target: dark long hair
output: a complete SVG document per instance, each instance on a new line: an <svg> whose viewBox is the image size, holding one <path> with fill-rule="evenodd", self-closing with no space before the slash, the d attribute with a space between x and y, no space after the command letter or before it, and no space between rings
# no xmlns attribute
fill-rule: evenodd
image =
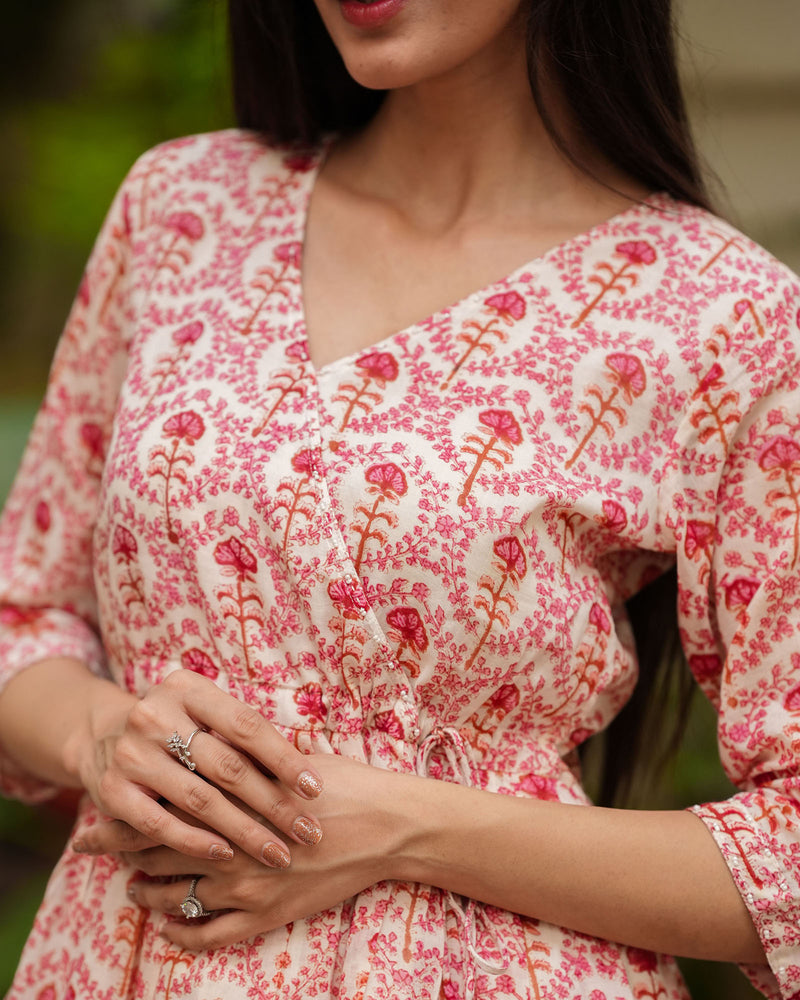
<svg viewBox="0 0 800 1000"><path fill-rule="evenodd" d="M708 208L711 204L689 128L677 70L671 0L527 0L526 39L531 90L544 123L553 140L568 159L590 174L591 168L582 159L578 147L588 147L650 190L666 191L674 197ZM379 108L385 94L362 87L349 76L311 0L228 0L234 103L239 125L261 132L272 141L315 144L326 134L351 132L365 125ZM676 655L676 585L674 570L628 603L640 661L640 677L634 696L605 734L604 772L598 797L607 802L629 785L634 763L640 764L643 727L648 726L648 743L653 743L646 704L661 701L670 684L664 679L682 671L672 732L661 745L675 746L683 723L691 680ZM565 102L579 141L571 141L559 130L547 95L556 92Z"/></svg>

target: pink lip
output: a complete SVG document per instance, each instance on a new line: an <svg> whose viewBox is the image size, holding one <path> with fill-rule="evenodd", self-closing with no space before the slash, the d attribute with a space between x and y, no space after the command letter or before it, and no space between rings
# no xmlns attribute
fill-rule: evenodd
<svg viewBox="0 0 800 1000"><path fill-rule="evenodd" d="M371 4L362 3L357 0L340 0L340 5L343 16L349 23L362 28L374 28L382 26L394 17L405 5L408 0L377 0Z"/></svg>

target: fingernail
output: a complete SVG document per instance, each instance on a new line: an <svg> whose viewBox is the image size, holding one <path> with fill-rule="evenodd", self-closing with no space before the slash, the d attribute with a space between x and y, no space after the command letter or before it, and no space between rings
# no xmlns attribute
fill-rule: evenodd
<svg viewBox="0 0 800 1000"><path fill-rule="evenodd" d="M71 846L73 851L77 853L87 853L89 848L87 842L81 838L76 838L78 839L73 840Z"/></svg>
<svg viewBox="0 0 800 1000"><path fill-rule="evenodd" d="M316 823L306 817L301 816L296 819L292 827L292 831L298 839L309 846L313 846L319 843L322 838L322 830Z"/></svg>
<svg viewBox="0 0 800 1000"><path fill-rule="evenodd" d="M290 866L291 859L289 854L281 845L271 842L263 846L262 855L266 863L274 867L284 869Z"/></svg>
<svg viewBox="0 0 800 1000"><path fill-rule="evenodd" d="M215 844L210 847L208 854L211 860L222 861L231 861L234 857L234 851L228 846L219 844Z"/></svg>
<svg viewBox="0 0 800 1000"><path fill-rule="evenodd" d="M310 771L303 771L299 777L297 782L299 790L305 795L311 798L318 796L323 791L323 785L319 778Z"/></svg>

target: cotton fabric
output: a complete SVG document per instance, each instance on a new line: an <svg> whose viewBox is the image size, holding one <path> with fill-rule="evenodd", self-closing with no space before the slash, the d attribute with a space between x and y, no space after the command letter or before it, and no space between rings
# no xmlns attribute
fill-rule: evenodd
<svg viewBox="0 0 800 1000"><path fill-rule="evenodd" d="M48 392L0 527L0 669L3 681L49 655L76 657L140 696L174 670L195 670L259 710L303 751L343 753L374 765L508 794L587 806L574 749L616 715L636 683L636 665L622 603L646 582L677 562L680 628L691 668L718 711L722 763L741 791L729 800L695 807L722 852L766 948L771 970L748 970L769 997L800 997L800 847L797 792L800 727L800 501L799 288L793 275L726 223L702 210L657 194L402 332L317 370L308 358L300 270L306 212L323 153L268 148L252 133L229 131L168 142L141 157L127 177L104 224L56 355ZM109 857L91 858L66 850L53 875L9 997L22 998L408 998L687 998L673 959L595 939L416 884L381 883L330 910L229 948L201 954L182 951L158 936L163 917L132 905L125 891L133 872ZM53 791L4 760L5 791L34 801Z"/></svg>

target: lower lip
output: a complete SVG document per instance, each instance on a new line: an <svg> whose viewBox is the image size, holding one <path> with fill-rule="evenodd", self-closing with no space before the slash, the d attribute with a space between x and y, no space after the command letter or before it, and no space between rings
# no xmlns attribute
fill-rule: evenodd
<svg viewBox="0 0 800 1000"><path fill-rule="evenodd" d="M369 4L362 3L357 0L339 0L343 17L350 23L360 28L373 28L380 27L387 23L404 7L407 0L377 0L373 3Z"/></svg>

